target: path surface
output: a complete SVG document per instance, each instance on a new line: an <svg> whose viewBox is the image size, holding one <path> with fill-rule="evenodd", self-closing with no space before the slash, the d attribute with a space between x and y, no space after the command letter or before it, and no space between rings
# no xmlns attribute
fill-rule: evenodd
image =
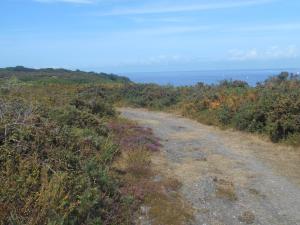
<svg viewBox="0 0 300 225"><path fill-rule="evenodd" d="M154 160L156 165L170 175L175 176L183 183L182 194L195 209L195 220L192 224L203 225L234 225L239 224L284 225L300 225L300 158L299 151L293 150L266 142L248 134L230 131L223 131L216 128L203 125L191 120L165 113L153 112L139 109L124 108L120 109L123 116L136 121L140 124L152 128L156 136L160 137L164 146L161 154Z"/></svg>

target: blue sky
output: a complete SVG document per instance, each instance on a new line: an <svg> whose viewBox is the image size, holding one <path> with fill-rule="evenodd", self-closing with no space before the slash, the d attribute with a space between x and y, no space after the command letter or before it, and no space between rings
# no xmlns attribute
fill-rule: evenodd
<svg viewBox="0 0 300 225"><path fill-rule="evenodd" d="M0 0L0 67L19 65L31 67L62 67L74 69L93 70L109 72L183 70L230 69L300 68L300 0L294 0L122 0Z"/></svg>

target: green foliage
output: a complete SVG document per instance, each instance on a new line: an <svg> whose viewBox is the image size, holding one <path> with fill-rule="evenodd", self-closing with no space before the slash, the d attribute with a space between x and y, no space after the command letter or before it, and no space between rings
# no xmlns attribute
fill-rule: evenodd
<svg viewBox="0 0 300 225"><path fill-rule="evenodd" d="M240 81L222 81L216 85L207 85L200 83L194 86L178 87L166 86L162 86L151 84L127 84L118 86L114 89L114 93L103 90L102 91L118 97L110 99L111 101L137 107L144 107L152 109L167 110L175 110L185 116L196 119L203 123L222 126L223 127L232 127L241 130L251 132L255 132L268 135L273 142L278 142L282 141L286 142L297 143L297 138L300 131L300 79L298 75L289 74L284 72L277 76L271 77L264 82L259 84L255 87L250 87L246 82Z"/></svg>
<svg viewBox="0 0 300 225"><path fill-rule="evenodd" d="M240 130L243 130L251 132L257 132L261 133L265 131L264 130L266 125L266 114L265 110L261 107L259 107L258 103L250 102L244 102L246 103L242 104L237 113L233 116L232 121L233 126Z"/></svg>
<svg viewBox="0 0 300 225"><path fill-rule="evenodd" d="M84 84L107 83L126 83L131 81L128 78L119 76L112 74L99 73L89 72L85 72L78 70L74 71L63 69L54 69L50 68L44 69L35 69L27 68L20 66L16 66L18 67L0 68L0 79L6 79L12 77L20 82L35 84L48 84L52 83L61 84Z"/></svg>
<svg viewBox="0 0 300 225"><path fill-rule="evenodd" d="M137 107L146 107L154 109L162 109L173 106L178 103L180 95L176 88L169 86L161 86L153 84L128 84L123 86L119 90L119 95L124 101Z"/></svg>
<svg viewBox="0 0 300 225"><path fill-rule="evenodd" d="M0 194L0 224L26 224L30 225L53 224L126 224L130 223L124 213L128 211L119 190L119 181L112 176L111 165L120 150L111 137L113 133L106 127L106 121L114 118L115 112L110 104L99 98L79 94L76 87L70 86L55 86L48 85L41 88L37 86L28 86L19 84L10 86L6 92L2 92L0 98L0 181L1 185ZM80 101L79 105L73 104Z"/></svg>
<svg viewBox="0 0 300 225"><path fill-rule="evenodd" d="M225 105L221 107L220 107L217 112L217 117L219 122L223 125L225 125L225 126L230 124L232 118L234 113L231 109L231 108L226 105Z"/></svg>

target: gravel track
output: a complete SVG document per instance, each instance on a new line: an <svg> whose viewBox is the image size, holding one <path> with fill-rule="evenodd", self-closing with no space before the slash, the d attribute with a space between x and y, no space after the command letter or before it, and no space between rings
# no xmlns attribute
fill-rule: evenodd
<svg viewBox="0 0 300 225"><path fill-rule="evenodd" d="M169 175L177 177L183 184L181 191L184 198L193 206L195 219L193 223L199 225L229 225L246 224L269 225L300 225L300 151L283 146L276 145L260 139L252 135L231 131L225 131L198 123L194 121L171 114L159 112L151 112L146 110L129 108L121 108L120 111L123 117L136 121L141 125L152 128L156 136L160 138L163 145L163 151L153 161L160 170Z"/></svg>

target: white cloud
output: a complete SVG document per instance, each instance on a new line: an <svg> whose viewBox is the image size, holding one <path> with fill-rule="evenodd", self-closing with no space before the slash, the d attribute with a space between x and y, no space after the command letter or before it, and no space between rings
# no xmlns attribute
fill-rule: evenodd
<svg viewBox="0 0 300 225"><path fill-rule="evenodd" d="M232 8L247 7L255 5L259 5L269 3L276 0L248 0L238 1L228 0L226 1L222 1L207 3L199 3L179 4L172 2L167 3L163 2L159 3L160 4L145 5L141 7L121 8L117 8L110 11L106 12L99 13L99 15L104 16L113 16L128 15L151 14L171 13L204 11L209 10L226 9Z"/></svg>
<svg viewBox="0 0 300 225"><path fill-rule="evenodd" d="M229 51L229 59L233 61L239 61L256 60L260 60L281 59L290 59L295 58L299 56L299 52L296 46L292 45L285 47L283 47L273 46L266 49L259 50L255 48L247 50L234 49L230 50Z"/></svg>
<svg viewBox="0 0 300 225"><path fill-rule="evenodd" d="M233 49L229 51L229 58L232 60L242 61L249 60L257 59L259 55L257 49L251 49L246 51L237 49Z"/></svg>
<svg viewBox="0 0 300 225"><path fill-rule="evenodd" d="M159 55L150 57L147 57L140 59L123 60L121 63L113 65L116 66L147 66L164 65L185 64L195 62L199 62L200 60L199 58L186 56L179 54L163 54Z"/></svg>

